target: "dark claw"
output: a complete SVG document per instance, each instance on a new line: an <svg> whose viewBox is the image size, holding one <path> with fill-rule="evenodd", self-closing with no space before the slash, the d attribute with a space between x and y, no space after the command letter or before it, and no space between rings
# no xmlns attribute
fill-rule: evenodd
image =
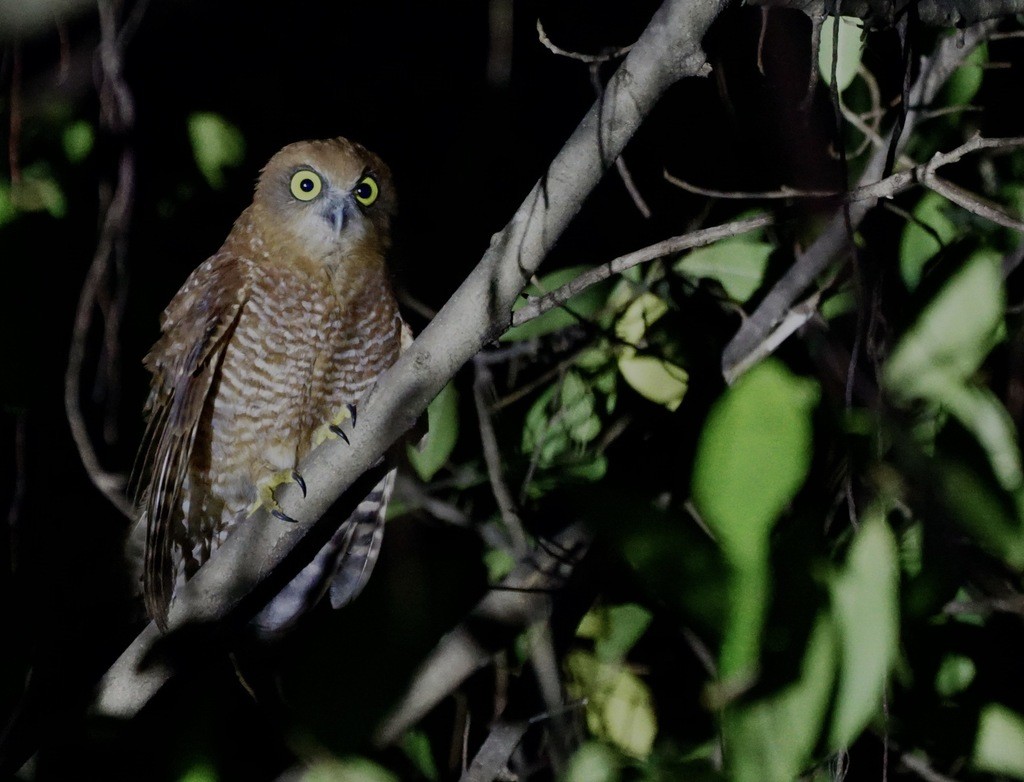
<svg viewBox="0 0 1024 782"><path fill-rule="evenodd" d="M273 509L272 512L272 516L282 521L290 523L297 523L297 520L289 516L279 509Z"/></svg>
<svg viewBox="0 0 1024 782"><path fill-rule="evenodd" d="M307 489L305 481L302 477L298 472L293 470L292 475L293 480L298 484L302 492L303 498L305 498L307 494Z"/></svg>
<svg viewBox="0 0 1024 782"><path fill-rule="evenodd" d="M341 428L337 425L333 424L329 426L329 430L336 435L342 439L348 444L350 444L349 438Z"/></svg>
<svg viewBox="0 0 1024 782"><path fill-rule="evenodd" d="M357 410L355 404L349 403L346 406L350 414L353 428L355 427L357 418Z"/></svg>

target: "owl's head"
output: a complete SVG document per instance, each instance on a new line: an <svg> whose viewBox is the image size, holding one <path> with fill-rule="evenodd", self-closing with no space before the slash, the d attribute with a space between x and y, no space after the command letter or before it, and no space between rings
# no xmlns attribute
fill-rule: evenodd
<svg viewBox="0 0 1024 782"><path fill-rule="evenodd" d="M396 204L390 170L379 157L357 143L339 137L334 139L297 142L286 146L273 156L262 171L256 189L254 205L274 217L312 257L324 257L367 249L382 253L390 245L390 223Z"/></svg>

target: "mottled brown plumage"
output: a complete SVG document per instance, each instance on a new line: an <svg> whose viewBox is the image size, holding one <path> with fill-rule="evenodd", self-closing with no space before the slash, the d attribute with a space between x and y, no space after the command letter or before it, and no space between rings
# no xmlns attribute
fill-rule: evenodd
<svg viewBox="0 0 1024 782"><path fill-rule="evenodd" d="M385 261L395 203L390 173L382 160L356 143L341 139L293 143L276 154L262 171L252 203L239 217L221 248L193 272L162 314L162 335L144 360L152 376L147 435L141 453L141 504L147 530L143 579L147 610L162 625L173 594L212 554L234 527L261 505L275 507L273 488L289 479L301 459L330 433L330 424L342 421L379 374L396 360L408 334L394 298ZM339 606L356 595L369 575L379 547L384 510L393 480L389 474L313 561L257 618L265 628L276 629L290 623L330 587L332 603Z"/></svg>

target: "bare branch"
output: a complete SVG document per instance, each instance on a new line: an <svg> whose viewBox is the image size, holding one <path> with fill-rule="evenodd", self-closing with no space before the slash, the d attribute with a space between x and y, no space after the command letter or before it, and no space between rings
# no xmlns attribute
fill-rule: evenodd
<svg viewBox="0 0 1024 782"><path fill-rule="evenodd" d="M840 206L818 237L795 261L764 298L756 310L743 323L723 352L722 365L723 374L729 382L752 363L750 357L761 349L761 345L797 299L829 265L850 250L851 228L856 228L875 204L875 199L868 198L855 201L849 207ZM996 27L996 22L986 22L965 30L963 34L943 39L932 55L924 60L917 80L911 90L902 133L895 152L900 154L920 117L920 107L929 105L958 66ZM889 143L875 150L861 174L859 187L876 184L884 171Z"/></svg>
<svg viewBox="0 0 1024 782"><path fill-rule="evenodd" d="M539 18L537 19L536 27L540 43L555 54L589 64L597 64L602 63L625 56L632 48L634 44L609 50L598 55L590 55L566 50L554 44L547 35Z"/></svg>
<svg viewBox="0 0 1024 782"><path fill-rule="evenodd" d="M518 326L564 303L587 288L639 264L679 252L683 250L707 245L724 238L743 234L774 223L774 216L765 214L676 236L622 256L589 270L552 292L529 300L527 304L513 313L512 326Z"/></svg>
<svg viewBox="0 0 1024 782"><path fill-rule="evenodd" d="M373 741L379 746L388 745L397 739L443 699L451 694L473 673L489 663L496 651L509 642L525 627L546 617L550 610L551 594L562 588L589 547L590 536L581 526L573 525L555 537L548 548L540 547L508 575L501 583L501 588L491 592L477 605L463 623L443 637L421 666L405 696L377 730ZM480 628L487 628L487 633L479 633Z"/></svg>
<svg viewBox="0 0 1024 782"><path fill-rule="evenodd" d="M1004 227L1024 233L1024 222L1009 215L997 206L987 201L965 189L935 175L933 167L929 167L925 170L922 182L926 187L966 210L974 214Z"/></svg>
<svg viewBox="0 0 1024 782"><path fill-rule="evenodd" d="M720 198L737 199L825 198L842 197L848 202L889 198L919 183L938 192L964 208L1003 226L1019 230L1020 222L966 190L939 178L934 174L937 169L958 161L969 154L984 149L1010 150L1024 146L1024 137L988 138L975 135L958 147L945 153L937 153L927 162L914 166L873 183L863 185L846 193L839 190L807 190L785 186L773 191L715 191L694 186L665 172L664 176L669 182L691 192ZM948 196L945 192L952 192L954 197Z"/></svg>
<svg viewBox="0 0 1024 782"><path fill-rule="evenodd" d="M112 394L117 383L118 332L124 301L123 262L134 196L135 162L132 146L125 140L121 148L112 196L105 199L101 189L101 203L105 203L99 240L81 291L75 318L65 377L65 411L80 458L91 481L126 517L133 518L134 510L124 495L124 477L103 469L91 440L81 408L81 378L85 360L87 338L93 323L94 311L98 308L104 317L103 327L105 354L99 375L107 378L107 393ZM109 131L123 138L134 122L134 100L122 74L123 50L114 7L109 1L98 4L101 32L97 58L100 86L100 106L101 124ZM105 288L113 264L116 291L110 296Z"/></svg>
<svg viewBox="0 0 1024 782"><path fill-rule="evenodd" d="M504 478L500 451L495 433L488 402L485 397L493 388L492 376L489 368L484 362L474 360L475 376L473 390L485 463L492 491L511 543L511 554L522 557L530 547L511 492Z"/></svg>
<svg viewBox="0 0 1024 782"><path fill-rule="evenodd" d="M530 726L526 720L508 722L502 721L493 726L476 756L460 778L460 782L491 782L499 777L507 766L508 761Z"/></svg>
<svg viewBox="0 0 1024 782"><path fill-rule="evenodd" d="M508 327L512 304L601 178L666 89L683 77L705 75L709 70L700 40L729 0L666 0L608 83L604 98L592 107L502 232L495 235L484 257L437 316L360 403L360 426L351 433L351 446L328 440L299 465L309 490L305 499L294 484L282 488L276 497L283 511L299 522L286 525L260 510L234 532L210 561L186 584L169 610L168 624L172 630L193 622L220 622L240 609L244 599L276 569L303 538L316 538L316 520L413 425L431 400L467 361ZM127 717L136 713L162 685L170 672L160 668L138 670L158 632L150 625L109 670L100 685L94 710L106 715ZM288 561L297 573L302 563ZM274 579L291 574L278 571ZM344 496L354 504L360 498Z"/></svg>
<svg viewBox="0 0 1024 782"><path fill-rule="evenodd" d="M758 199L763 200L775 200L788 199L796 197L818 197L825 198L838 196L842 194L842 190L817 190L796 188L784 185L775 190L757 191L729 191L706 188L692 184L665 171L663 175L666 181L688 192L706 197L736 200Z"/></svg>

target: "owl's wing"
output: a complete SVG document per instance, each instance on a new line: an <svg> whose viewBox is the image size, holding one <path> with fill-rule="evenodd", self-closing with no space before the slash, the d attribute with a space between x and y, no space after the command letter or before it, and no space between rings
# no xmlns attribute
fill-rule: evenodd
<svg viewBox="0 0 1024 782"><path fill-rule="evenodd" d="M160 624L165 619L175 580L174 541L184 539L183 495L196 438L224 352L248 296L248 275L244 262L229 254L216 254L195 270L170 303L162 318L162 336L143 361L153 376L150 396L147 403L148 421L137 468L139 495L147 525L143 575L144 594L148 611Z"/></svg>

